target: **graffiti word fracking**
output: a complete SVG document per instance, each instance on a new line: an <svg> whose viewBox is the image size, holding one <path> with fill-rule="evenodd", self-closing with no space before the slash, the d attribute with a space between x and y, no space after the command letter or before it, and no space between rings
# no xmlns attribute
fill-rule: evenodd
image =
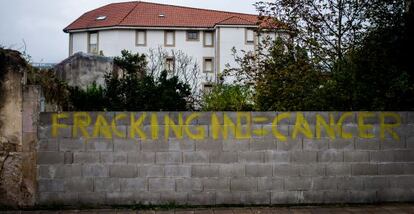
<svg viewBox="0 0 414 214"><path fill-rule="evenodd" d="M350 112L341 113L339 118L335 119L335 113L329 113L328 118L316 113L312 125L302 112L279 112L274 118L258 117L253 117L250 112L235 112L231 118L228 113L224 112L222 114L197 112L186 114L184 118L182 113L176 113L173 119L169 114L147 113L118 113L110 120L106 118L104 114L98 114L93 121L90 114L86 112L75 112L73 113L56 113L52 114L52 124L51 131L52 137L59 137L59 133L64 129L70 129L72 137L95 138L101 137L110 138L151 139L153 140L173 138L180 139L185 138L195 140L202 140L206 138L219 139L226 139L230 138L239 139L249 139L258 136L263 136L270 135L280 141L286 141L289 139L296 139L300 137L311 139L318 139L325 137L332 139L340 138L343 139L350 139L354 137L365 138L373 138L378 137L382 139L390 136L396 140L401 139L395 129L401 126L401 118L399 114L390 112L381 112L377 113L367 112L360 112L356 113ZM204 114L210 114L207 125L197 125L197 120ZM370 124L366 122L369 119L378 121L377 125ZM257 125L261 121L267 121L271 121L266 125ZM347 129L347 124L353 124L354 130ZM61 121L67 121L72 119L73 124L66 124ZM127 124L127 130L123 129L119 124ZM287 125L286 121L291 121L291 125ZM355 114L357 120L353 123ZM285 131L287 126L290 131ZM391 121L393 123L385 123Z"/></svg>

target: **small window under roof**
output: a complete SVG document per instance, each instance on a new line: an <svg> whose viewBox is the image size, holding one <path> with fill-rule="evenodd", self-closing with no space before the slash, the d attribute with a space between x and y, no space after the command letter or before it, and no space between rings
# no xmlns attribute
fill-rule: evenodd
<svg viewBox="0 0 414 214"><path fill-rule="evenodd" d="M102 20L104 20L108 17L104 16L99 16L95 19L99 21Z"/></svg>
<svg viewBox="0 0 414 214"><path fill-rule="evenodd" d="M164 18L165 16L165 14L161 13L157 16L160 18Z"/></svg>

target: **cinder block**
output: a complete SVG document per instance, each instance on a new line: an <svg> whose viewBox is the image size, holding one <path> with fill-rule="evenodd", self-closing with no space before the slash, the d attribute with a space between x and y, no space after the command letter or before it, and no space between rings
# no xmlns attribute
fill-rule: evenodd
<svg viewBox="0 0 414 214"><path fill-rule="evenodd" d="M228 178L203 178L202 181L203 187L203 191L230 191L230 179Z"/></svg>
<svg viewBox="0 0 414 214"><path fill-rule="evenodd" d="M338 187L337 185L338 190L355 190L359 191L360 189L362 192L363 188L363 177L352 177L347 176L343 177L338 177L339 181L338 182Z"/></svg>
<svg viewBox="0 0 414 214"><path fill-rule="evenodd" d="M143 166L138 166L139 174L140 177L151 177L164 176L164 167L159 165L141 165Z"/></svg>
<svg viewBox="0 0 414 214"><path fill-rule="evenodd" d="M44 140L39 140L38 143L37 151L58 151L58 143L56 139L42 139Z"/></svg>
<svg viewBox="0 0 414 214"><path fill-rule="evenodd" d="M67 192L92 192L94 188L94 185L93 178L72 178L64 181L64 191Z"/></svg>
<svg viewBox="0 0 414 214"><path fill-rule="evenodd" d="M168 141L163 139L159 139L161 140L142 140L140 141L141 149L142 151L147 152L166 152L170 150L170 146L168 145Z"/></svg>
<svg viewBox="0 0 414 214"><path fill-rule="evenodd" d="M210 162L211 163L227 163L225 164L233 163L237 163L238 159L238 154L239 153L231 151L233 152L210 152L209 156Z"/></svg>
<svg viewBox="0 0 414 214"><path fill-rule="evenodd" d="M127 152L140 151L140 142L136 140L128 139L114 139L113 141L114 152Z"/></svg>
<svg viewBox="0 0 414 214"><path fill-rule="evenodd" d="M98 205L103 205L105 204L106 194L105 192L90 192L92 193L84 194L79 194L79 203L81 204Z"/></svg>
<svg viewBox="0 0 414 214"><path fill-rule="evenodd" d="M245 175L245 166L241 164L221 164L223 165L219 165L219 176L222 177L244 177Z"/></svg>
<svg viewBox="0 0 414 214"><path fill-rule="evenodd" d="M291 178L287 178L284 180L285 186L285 190L290 190L288 191L295 190L310 190L311 188L312 181L311 178L295 177L289 177Z"/></svg>
<svg viewBox="0 0 414 214"><path fill-rule="evenodd" d="M405 163L404 166L404 174L410 175L414 174L414 163Z"/></svg>
<svg viewBox="0 0 414 214"><path fill-rule="evenodd" d="M351 174L351 165L346 163L331 163L326 165L326 175L329 176L350 176Z"/></svg>
<svg viewBox="0 0 414 214"><path fill-rule="evenodd" d="M166 165L165 168L165 176L170 177L191 177L191 166L189 165Z"/></svg>
<svg viewBox="0 0 414 214"><path fill-rule="evenodd" d="M224 192L219 191L217 192L216 193L216 204L219 205L239 204L240 204L240 200L241 194L240 192L228 192L222 191Z"/></svg>
<svg viewBox="0 0 414 214"><path fill-rule="evenodd" d="M100 163L100 156L99 152L75 152L74 155L74 163L81 164L96 164Z"/></svg>
<svg viewBox="0 0 414 214"><path fill-rule="evenodd" d="M180 152L156 152L156 163L159 164L177 164L182 163L182 153Z"/></svg>
<svg viewBox="0 0 414 214"><path fill-rule="evenodd" d="M344 151L344 162L369 162L369 152L367 151Z"/></svg>
<svg viewBox="0 0 414 214"><path fill-rule="evenodd" d="M300 172L299 171L300 176L307 177L321 176L325 176L326 174L325 169L325 165L323 164L305 164L301 165L298 165Z"/></svg>
<svg viewBox="0 0 414 214"><path fill-rule="evenodd" d="M59 150L62 151L85 151L85 141L80 139L71 139L67 138L69 139L60 139L58 140L59 146Z"/></svg>
<svg viewBox="0 0 414 214"><path fill-rule="evenodd" d="M119 192L120 190L120 183L118 178L95 178L94 181L94 192Z"/></svg>
<svg viewBox="0 0 414 214"><path fill-rule="evenodd" d="M407 136L405 137L406 143L406 147L410 149L413 149L414 147L414 136ZM413 127L413 131L412 131L414 134L414 126L411 127Z"/></svg>
<svg viewBox="0 0 414 214"><path fill-rule="evenodd" d="M168 143L169 145L169 151L181 151L179 152L188 151L194 151L195 149L195 144L196 144L194 140L190 140L186 139L182 140L173 139L169 139Z"/></svg>
<svg viewBox="0 0 414 214"><path fill-rule="evenodd" d="M288 163L290 160L290 154L289 152L279 151L265 151L265 162L268 163Z"/></svg>
<svg viewBox="0 0 414 214"><path fill-rule="evenodd" d="M125 152L102 152L101 151L100 156L101 163L108 164L114 163L119 164L126 164L127 162L127 153ZM154 156L155 158L155 153Z"/></svg>
<svg viewBox="0 0 414 214"><path fill-rule="evenodd" d="M185 205L187 204L188 198L188 193L180 192L169 191L165 192L161 192L160 195L161 196L160 199L161 204L166 204L166 205L170 204Z"/></svg>
<svg viewBox="0 0 414 214"><path fill-rule="evenodd" d="M396 188L413 189L414 187L414 176L412 175L405 175L403 176L393 176L391 180L390 178L390 187L392 188Z"/></svg>
<svg viewBox="0 0 414 214"><path fill-rule="evenodd" d="M319 139L303 139L303 150L314 150L318 151L323 150L327 150L329 146L329 139L327 138L323 138Z"/></svg>
<svg viewBox="0 0 414 214"><path fill-rule="evenodd" d="M331 140L328 142L329 146L329 149L346 150L353 150L355 149L354 142L354 138L350 139L339 139Z"/></svg>
<svg viewBox="0 0 414 214"><path fill-rule="evenodd" d="M73 152L64 152L64 163L67 164L73 164L74 162L74 157Z"/></svg>
<svg viewBox="0 0 414 214"><path fill-rule="evenodd" d="M210 205L215 204L216 199L216 195L215 192L202 192L198 193L189 193L188 198L188 204L191 205Z"/></svg>
<svg viewBox="0 0 414 214"><path fill-rule="evenodd" d="M246 151L244 152L239 152L238 155L238 162L241 163L264 163L264 151Z"/></svg>
<svg viewBox="0 0 414 214"><path fill-rule="evenodd" d="M317 152L315 151L292 151L291 154L291 161L294 162L303 163L307 163L316 162L317 160Z"/></svg>
<svg viewBox="0 0 414 214"><path fill-rule="evenodd" d="M261 205L270 204L270 192L241 192L241 198L240 200L241 204L256 205Z"/></svg>
<svg viewBox="0 0 414 214"><path fill-rule="evenodd" d="M391 138L381 139L380 142L380 149L383 150L400 149L405 149L406 147L406 143L404 139L404 137L403 137L399 139L401 140L396 140Z"/></svg>
<svg viewBox="0 0 414 214"><path fill-rule="evenodd" d="M261 134L263 135L263 139L268 140L275 140L275 143L280 140L277 135L279 135L289 138L289 125L285 125L281 124L283 125L264 125L260 128L262 129L260 133Z"/></svg>
<svg viewBox="0 0 414 214"><path fill-rule="evenodd" d="M380 140L376 138L368 139L359 138L355 138L355 149L360 150L379 150L380 146Z"/></svg>
<svg viewBox="0 0 414 214"><path fill-rule="evenodd" d="M264 191L283 190L284 188L284 180L281 178L261 177L263 178L258 178L258 190L259 192Z"/></svg>
<svg viewBox="0 0 414 214"><path fill-rule="evenodd" d="M71 138L72 136L72 126L68 126L67 128L61 128L57 131L57 135L55 136L52 135L52 127L49 125L42 125L38 126L38 135L39 139L47 139L66 138Z"/></svg>
<svg viewBox="0 0 414 214"><path fill-rule="evenodd" d="M343 151L334 150L332 149L328 149L330 150L320 151L318 153L318 162L331 162L329 163L336 162L343 162L344 160L344 156Z"/></svg>
<svg viewBox="0 0 414 214"><path fill-rule="evenodd" d="M296 140L287 139L289 140L285 141L287 142L277 141L277 150L282 151L291 151L302 150L302 139L300 138Z"/></svg>
<svg viewBox="0 0 414 214"><path fill-rule="evenodd" d="M41 192L63 192L64 190L64 180L60 179L42 179L38 180L38 191Z"/></svg>
<svg viewBox="0 0 414 214"><path fill-rule="evenodd" d="M38 168L38 178L41 179L54 179L78 177L81 177L81 165L65 165L58 164L54 165L39 165Z"/></svg>
<svg viewBox="0 0 414 214"><path fill-rule="evenodd" d="M128 178L126 179L121 179L119 180L120 184L121 192L133 192L144 191L148 191L147 183L147 179L145 178Z"/></svg>
<svg viewBox="0 0 414 214"><path fill-rule="evenodd" d="M132 205L136 203L136 196L134 192L107 192L106 195L106 203L104 204L111 205L117 205L121 204L126 205Z"/></svg>
<svg viewBox="0 0 414 214"><path fill-rule="evenodd" d="M245 172L247 177L272 177L272 165L254 164L250 164L245 166L246 167Z"/></svg>
<svg viewBox="0 0 414 214"><path fill-rule="evenodd" d="M363 178L364 184L364 189L370 190L374 190L385 189L389 187L389 181L390 179L386 177L365 177Z"/></svg>
<svg viewBox="0 0 414 214"><path fill-rule="evenodd" d="M300 170L301 169L297 166L299 165L291 164L275 164L273 167L273 176L280 177L286 177L295 176L299 176Z"/></svg>
<svg viewBox="0 0 414 214"><path fill-rule="evenodd" d="M340 181L341 180L335 177L315 177L313 178L312 179L312 189L315 190L331 190L333 191L337 189L337 185Z"/></svg>
<svg viewBox="0 0 414 214"><path fill-rule="evenodd" d="M364 190L360 191L356 190L351 190L353 191L349 191L350 204L351 203L372 203L377 202L377 191L373 190Z"/></svg>
<svg viewBox="0 0 414 214"><path fill-rule="evenodd" d="M216 140L211 139L207 140L204 140L196 141L196 151L223 151L223 141L221 140Z"/></svg>
<svg viewBox="0 0 414 214"><path fill-rule="evenodd" d="M109 175L109 167L105 165L99 164L95 164L91 165L83 165L82 168L82 176L87 177L108 177Z"/></svg>
<svg viewBox="0 0 414 214"><path fill-rule="evenodd" d="M110 177L121 178L132 178L137 177L137 167L133 165L111 165L109 169L109 175Z"/></svg>
<svg viewBox="0 0 414 214"><path fill-rule="evenodd" d="M350 198L349 193L350 192L346 191L330 190L328 191L324 191L324 197L323 199L324 203L337 203L335 204L342 203L346 203L350 201Z"/></svg>
<svg viewBox="0 0 414 214"><path fill-rule="evenodd" d="M326 192L328 191L318 190L311 190L309 191L303 191L302 194L304 196L297 199L301 202L300 203L312 204L316 204L324 202L325 191ZM322 212L324 211L319 211L319 210L317 211Z"/></svg>
<svg viewBox="0 0 414 214"><path fill-rule="evenodd" d="M370 151L370 161L373 162L379 162L377 163L386 162L393 162L394 160L394 151L392 150L388 150L386 151Z"/></svg>
<svg viewBox="0 0 414 214"><path fill-rule="evenodd" d="M160 204L161 202L161 198L160 198L161 193L157 192L147 192L143 191L141 192L135 192L135 204L137 203L141 204L146 205Z"/></svg>
<svg viewBox="0 0 414 214"><path fill-rule="evenodd" d="M283 205L290 204L294 204L303 203L304 197L304 191L274 191L276 192L271 192L271 204L285 204Z"/></svg>
<svg viewBox="0 0 414 214"><path fill-rule="evenodd" d="M114 150L114 145L111 139L88 139L86 143L86 150L89 151L99 151L106 152L104 151L111 152Z"/></svg>
<svg viewBox="0 0 414 214"><path fill-rule="evenodd" d="M403 175L405 171L405 164L401 163L384 163L378 165L378 171L379 175Z"/></svg>
<svg viewBox="0 0 414 214"><path fill-rule="evenodd" d="M386 189L382 189L377 191L377 197L378 201L383 202L401 202L408 201L406 202L413 201L414 199L414 192L412 189L402 188L390 188Z"/></svg>
<svg viewBox="0 0 414 214"><path fill-rule="evenodd" d="M268 112L251 112L251 114L252 120L254 124L261 124L266 125L264 124L271 125L277 114L276 112L270 111Z"/></svg>
<svg viewBox="0 0 414 214"><path fill-rule="evenodd" d="M166 191L175 191L175 180L170 178L149 178L149 190L150 192L155 191L153 192Z"/></svg>
<svg viewBox="0 0 414 214"><path fill-rule="evenodd" d="M148 164L155 163L155 152L128 152L127 155L128 164Z"/></svg>
<svg viewBox="0 0 414 214"><path fill-rule="evenodd" d="M197 124L202 125L210 125L212 120L212 114L213 114L218 118L218 122L221 124L223 124L223 112L200 112L200 114L197 120Z"/></svg>
<svg viewBox="0 0 414 214"><path fill-rule="evenodd" d="M258 187L258 179L256 178L250 178L244 177L246 178L231 178L230 184L231 186L231 190L234 191L257 191Z"/></svg>
<svg viewBox="0 0 414 214"><path fill-rule="evenodd" d="M378 165L376 164L352 164L352 175L378 175Z"/></svg>
<svg viewBox="0 0 414 214"><path fill-rule="evenodd" d="M62 205L76 205L78 202L78 193L73 193L55 192L39 192L38 194L37 203L41 205L59 204Z"/></svg>
<svg viewBox="0 0 414 214"><path fill-rule="evenodd" d="M252 151L264 151L268 150L272 151L277 150L277 144L275 140L271 138L267 139L268 138L261 138L257 139L251 139L250 142L249 149Z"/></svg>
<svg viewBox="0 0 414 214"><path fill-rule="evenodd" d="M395 150L394 153L394 161L399 162L414 162L414 150Z"/></svg>
<svg viewBox="0 0 414 214"><path fill-rule="evenodd" d="M199 192L203 191L203 188L202 179L198 178L179 178L181 179L176 179L176 191L179 192Z"/></svg>
<svg viewBox="0 0 414 214"><path fill-rule="evenodd" d="M183 152L183 162L186 163L209 163L209 153L204 151L199 151L197 152Z"/></svg>
<svg viewBox="0 0 414 214"><path fill-rule="evenodd" d="M243 140L231 139L233 140L223 140L223 151L245 151L249 150L249 144L250 140L249 139Z"/></svg>
<svg viewBox="0 0 414 214"><path fill-rule="evenodd" d="M193 165L191 170L192 174L192 177L218 177L219 173L219 169L218 165Z"/></svg>
<svg viewBox="0 0 414 214"><path fill-rule="evenodd" d="M63 164L64 162L64 153L62 152L38 152L37 155L37 164L41 165L42 164Z"/></svg>

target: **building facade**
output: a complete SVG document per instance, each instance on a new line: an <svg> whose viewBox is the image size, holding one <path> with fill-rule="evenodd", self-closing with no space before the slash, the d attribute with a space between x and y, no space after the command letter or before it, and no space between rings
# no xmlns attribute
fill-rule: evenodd
<svg viewBox="0 0 414 214"><path fill-rule="evenodd" d="M180 51L193 58L198 65L202 74L207 76L203 84L206 88L217 80L218 75L227 65L236 66L232 50L254 51L260 39L256 33L258 19L257 15L228 12L194 8L143 2L127 2L111 4L86 13L63 30L69 34L69 55L79 52L95 54L102 54L106 56L119 56L124 49L132 52L147 53L152 49L162 48L168 52L173 51ZM174 57L165 55L165 68L169 70L174 68ZM276 28L270 31L265 35L274 38L284 33Z"/></svg>

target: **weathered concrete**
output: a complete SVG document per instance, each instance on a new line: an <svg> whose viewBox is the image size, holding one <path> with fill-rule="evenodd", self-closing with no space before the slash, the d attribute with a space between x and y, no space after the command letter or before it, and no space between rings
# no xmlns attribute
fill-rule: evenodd
<svg viewBox="0 0 414 214"><path fill-rule="evenodd" d="M113 64L113 58L88 54L79 52L62 61L54 67L57 77L67 82L71 86L77 86L83 88L85 88L95 82L97 84L103 86L105 82L104 78L105 74L117 71L117 67Z"/></svg>
<svg viewBox="0 0 414 214"><path fill-rule="evenodd" d="M36 192L36 158L37 128L36 124L38 120L39 104L41 93L38 87L25 85L25 73L30 69L18 52L9 50L0 49L1 72L0 79L0 205L7 206L30 206L34 204Z"/></svg>

